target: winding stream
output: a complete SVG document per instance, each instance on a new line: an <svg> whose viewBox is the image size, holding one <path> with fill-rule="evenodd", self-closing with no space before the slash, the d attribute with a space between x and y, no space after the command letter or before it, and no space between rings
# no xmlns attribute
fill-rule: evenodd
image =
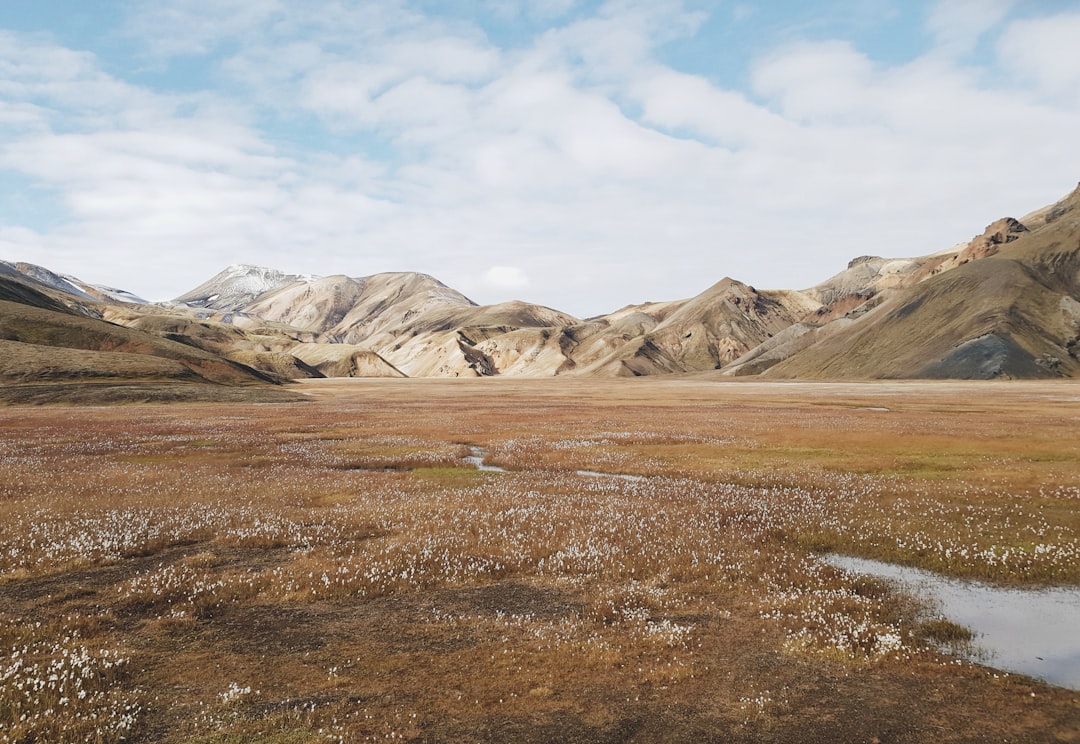
<svg viewBox="0 0 1080 744"><path fill-rule="evenodd" d="M508 472L504 467L485 464L486 452L483 448L476 446L470 446L470 455L463 457L464 461L483 472ZM618 479L633 482L645 481L648 476L629 474L611 473L589 470L575 470L576 475L587 477Z"/></svg>
<svg viewBox="0 0 1080 744"><path fill-rule="evenodd" d="M475 446L470 446L470 455L462 458L468 463L480 471L487 472L507 472L506 469L498 466L487 465L483 462L487 454L482 448Z"/></svg>
<svg viewBox="0 0 1080 744"><path fill-rule="evenodd" d="M838 555L828 555L820 559L832 566L897 582L916 595L931 600L946 618L973 631L975 635L973 652L965 655L969 660L995 668L1036 677L1055 685L1080 690L1080 587L1031 590L994 587L983 583L946 578L928 571L871 560Z"/></svg>

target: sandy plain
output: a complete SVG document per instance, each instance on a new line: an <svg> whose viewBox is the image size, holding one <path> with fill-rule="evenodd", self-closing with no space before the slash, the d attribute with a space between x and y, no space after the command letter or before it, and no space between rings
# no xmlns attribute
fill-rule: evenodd
<svg viewBox="0 0 1080 744"><path fill-rule="evenodd" d="M60 741L269 742L347 741L606 742L932 742L1080 740L1080 693L957 659L941 647L965 642L963 632L889 584L833 569L817 557L837 551L1005 585L1044 586L1080 584L1080 384L1072 382L754 383L692 377L618 380L316 380L295 386L304 402L0 408L0 742ZM478 471L465 460L476 449L508 472Z"/></svg>

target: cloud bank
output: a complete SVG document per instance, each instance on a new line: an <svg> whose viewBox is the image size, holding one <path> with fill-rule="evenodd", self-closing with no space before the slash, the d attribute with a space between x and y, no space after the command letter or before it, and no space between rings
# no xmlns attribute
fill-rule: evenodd
<svg viewBox="0 0 1080 744"><path fill-rule="evenodd" d="M678 0L544 3L490 0L479 12L427 3L254 0L164 0L114 8L106 41L78 43L44 31L0 31L0 181L8 202L0 207L0 258L29 261L160 299L176 296L233 262L257 263L295 272L364 274L411 269L434 275L482 303L522 298L586 316L634 302L690 297L726 275L765 287L804 287L819 282L858 255L919 255L971 237L996 217L1042 206L1070 190L1080 176L1073 140L1080 129L1080 15L1066 4L955 0L925 4L901 60L826 24L803 34L774 15L736 63L708 43L721 11ZM745 7L724 24L760 22L765 9ZM691 41L707 51L692 62L672 61Z"/></svg>

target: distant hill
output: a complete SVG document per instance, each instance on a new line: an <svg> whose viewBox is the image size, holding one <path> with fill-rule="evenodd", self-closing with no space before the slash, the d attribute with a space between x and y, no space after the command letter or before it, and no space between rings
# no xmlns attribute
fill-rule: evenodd
<svg viewBox="0 0 1080 744"><path fill-rule="evenodd" d="M928 273L921 280L893 292L846 323L819 334L815 343L794 352L763 373L770 378L1030 378L1080 375L1080 187L1050 210L1050 219L1024 226L1019 222L994 225L953 257L955 266Z"/></svg>
<svg viewBox="0 0 1080 744"><path fill-rule="evenodd" d="M79 379L199 380L203 385L243 385L314 376L458 377L499 375L543 377L567 375L601 377L691 373L795 379L1080 377L1080 186L1072 195L1019 219L999 218L973 239L945 251L904 258L861 256L827 281L802 290L759 290L727 277L690 299L632 305L599 317L583 319L523 301L481 306L429 275L404 271L363 277L296 275L253 265L233 265L170 303L148 304L129 292L91 285L41 267L0 261L0 338L24 346L10 351L6 380ZM134 354L138 359L103 354Z"/></svg>
<svg viewBox="0 0 1080 744"><path fill-rule="evenodd" d="M203 400L229 400L274 397L279 379L222 357L161 336L107 322L82 305L84 296L40 282L32 275L6 270L0 277L0 401L45 403L78 400L83 402L168 399ZM68 297L73 298L71 307L63 300Z"/></svg>

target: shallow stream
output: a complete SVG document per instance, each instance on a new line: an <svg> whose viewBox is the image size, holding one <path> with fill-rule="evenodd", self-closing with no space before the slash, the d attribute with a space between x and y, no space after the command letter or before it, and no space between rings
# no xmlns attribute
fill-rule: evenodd
<svg viewBox="0 0 1080 744"><path fill-rule="evenodd" d="M483 462L487 454L482 448L475 446L470 446L470 456L463 457L465 461L481 471L488 472L507 472L506 469L498 466L487 465Z"/></svg>
<svg viewBox="0 0 1080 744"><path fill-rule="evenodd" d="M944 617L975 632L973 651L965 657L973 661L998 669L1037 677L1055 685L1080 690L1080 587L1031 590L994 587L979 582L950 579L928 571L865 559L830 554L821 559L828 564L851 571L898 582L907 590L933 603Z"/></svg>
<svg viewBox="0 0 1080 744"><path fill-rule="evenodd" d="M483 472L508 472L503 467L485 464L486 452L482 447L470 446L470 454L462 459L466 462ZM576 474L584 477L609 478L635 482L646 480L647 476L628 474L612 473L590 470L576 470Z"/></svg>

